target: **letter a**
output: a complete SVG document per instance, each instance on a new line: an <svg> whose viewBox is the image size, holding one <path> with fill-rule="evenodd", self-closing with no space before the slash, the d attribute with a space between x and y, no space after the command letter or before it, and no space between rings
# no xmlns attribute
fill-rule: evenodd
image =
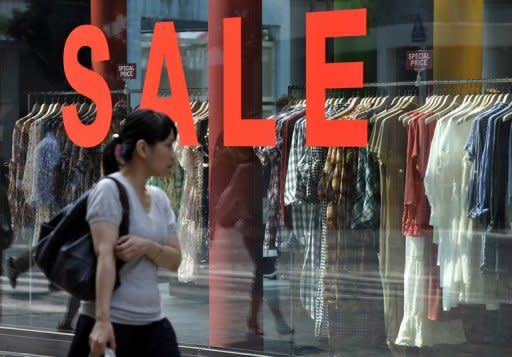
<svg viewBox="0 0 512 357"><path fill-rule="evenodd" d="M307 102L306 115L307 119L306 136L306 142L308 146L359 147L367 147L367 120L326 120L324 111L325 105L325 88L363 88L363 62L325 63L326 45L326 38L331 37L366 36L366 9L356 9L354 10L344 10L306 13L306 96Z"/></svg>
<svg viewBox="0 0 512 357"><path fill-rule="evenodd" d="M173 22L160 22L155 25L153 38L149 55L147 68L140 108L145 108L164 113L176 123L179 130L180 139L182 144L188 146L197 146L198 142L193 120L186 83L181 60L178 43ZM164 61L169 75L169 85L172 95L170 98L162 98L158 96L161 73L163 67Z"/></svg>

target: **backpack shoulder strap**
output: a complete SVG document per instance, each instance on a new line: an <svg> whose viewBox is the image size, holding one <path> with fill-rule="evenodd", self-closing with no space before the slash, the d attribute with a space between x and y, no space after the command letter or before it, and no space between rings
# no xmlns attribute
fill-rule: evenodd
<svg viewBox="0 0 512 357"><path fill-rule="evenodd" d="M103 177L109 179L115 182L115 183L118 188L120 196L120 200L122 207L122 220L120 226L120 235L128 234L129 228L129 205L127 193L125 188L123 184L118 180L114 178L109 176Z"/></svg>

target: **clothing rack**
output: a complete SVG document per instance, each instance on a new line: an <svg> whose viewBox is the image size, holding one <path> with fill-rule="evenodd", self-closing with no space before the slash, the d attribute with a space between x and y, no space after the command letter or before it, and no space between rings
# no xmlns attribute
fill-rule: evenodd
<svg viewBox="0 0 512 357"><path fill-rule="evenodd" d="M190 97L192 98L190 99L198 99L202 101L208 100L208 88L206 87L188 87L187 89ZM159 89L158 93L159 95L168 96L172 93L169 89ZM129 92L138 94L142 93L142 89L138 88L136 89L130 89Z"/></svg>
<svg viewBox="0 0 512 357"><path fill-rule="evenodd" d="M511 91L512 85L512 78L506 77L504 78L474 79L458 80L427 80L403 81L372 83L364 83L362 87L358 88L336 89L327 89L327 98L329 95L349 95L353 93L362 95L367 88L370 93L373 91L379 91L379 89L404 88L404 92L408 90L419 96L421 101L425 100L428 88L433 88L433 93L440 90L435 86L452 88L450 86L478 86L478 91L484 94L485 88L480 88L486 85L489 86L504 86L509 87L508 91ZM293 84L288 86L288 95L290 99L305 98L306 85L302 84ZM300 270L301 263L295 261L297 255L297 251L295 247L291 247L289 251L292 263L291 271ZM298 296L299 284L292 278L291 284L292 296ZM294 310L292 307L291 314L291 323L293 327L295 317Z"/></svg>
<svg viewBox="0 0 512 357"><path fill-rule="evenodd" d="M61 97L70 96L84 96L76 91L39 91L37 92L29 92L27 95L27 110L30 110L33 98L36 97L42 97L63 96ZM127 102L129 106L129 91L125 90L111 90L110 93L113 94L120 94L127 95Z"/></svg>
<svg viewBox="0 0 512 357"><path fill-rule="evenodd" d="M79 93L75 91L37 91L33 92L27 92L27 111L31 110L34 98L39 98L43 97L43 99L54 97L70 97L74 96L79 97L85 97L84 95ZM129 107L129 93L126 86L124 90L111 90L109 94L122 95L126 95L127 99L128 109ZM29 304L32 304L33 296L33 286L31 281L29 285ZM29 256L32 256L33 252L33 248L32 244L29 244ZM32 270L33 263L31 259L29 262L29 271L33 271Z"/></svg>
<svg viewBox="0 0 512 357"><path fill-rule="evenodd" d="M388 87L411 86L415 86L442 85L452 85L475 84L508 84L512 83L512 78L496 78L492 79L479 79L457 80L427 80L405 81L399 82L377 83L368 83L364 84L364 88L379 87Z"/></svg>
<svg viewBox="0 0 512 357"><path fill-rule="evenodd" d="M84 96L76 91L39 91L37 92L29 92L27 95L27 111L32 107L32 102L34 97L41 97L64 96ZM188 89L190 96L203 101L208 100L208 87L192 87ZM130 94L137 93L142 93L142 89L129 89L126 85L123 90L111 90L109 94L119 94L126 95L126 100L129 108L131 108L130 103ZM167 90L159 90L158 95L170 95L170 90L166 89Z"/></svg>
<svg viewBox="0 0 512 357"><path fill-rule="evenodd" d="M512 77L506 77L504 78L476 79L458 80L424 80L408 81L386 82L376 82L364 83L361 88L349 88L345 89L341 88L331 90L360 90L366 88L386 88L409 87L415 87L419 88L429 86L468 85L501 84L512 84ZM290 98L292 95L292 91L305 91L306 87L302 84L297 85L288 85L288 94Z"/></svg>

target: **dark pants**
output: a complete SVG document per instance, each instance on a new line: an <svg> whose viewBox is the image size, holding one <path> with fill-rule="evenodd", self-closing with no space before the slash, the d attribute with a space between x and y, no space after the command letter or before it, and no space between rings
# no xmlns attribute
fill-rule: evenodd
<svg viewBox="0 0 512 357"><path fill-rule="evenodd" d="M126 325L113 323L113 327L116 341L116 357L138 357L142 356L161 357L180 357L180 352L178 348L176 336L173 327L166 318L159 321L140 326ZM68 353L68 357L88 357L90 352L89 343L89 335L94 325L95 320L88 316L80 315L76 328L74 337Z"/></svg>

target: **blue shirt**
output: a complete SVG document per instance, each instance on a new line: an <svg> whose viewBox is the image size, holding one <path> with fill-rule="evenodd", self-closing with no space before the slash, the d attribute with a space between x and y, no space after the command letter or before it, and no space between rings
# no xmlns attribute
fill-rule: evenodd
<svg viewBox="0 0 512 357"><path fill-rule="evenodd" d="M35 181L35 199L38 204L56 204L56 198L54 194L54 181L56 168L60 165L61 157L60 146L55 136L52 132L48 132L44 139L36 146L34 163L36 164Z"/></svg>
<svg viewBox="0 0 512 357"><path fill-rule="evenodd" d="M481 156L483 149L485 137L484 130L488 127L481 124L485 123L481 120L487 121L488 117L498 110L501 106L497 104L488 110L481 113L473 120L469 135L464 149L467 151L469 160L472 162L471 173L469 178L468 187L467 205L468 209L468 215L474 218L478 217L477 213L477 204L478 192L479 176L481 161Z"/></svg>
<svg viewBox="0 0 512 357"><path fill-rule="evenodd" d="M512 108L512 104L505 105L501 103L499 109L488 117L488 120L482 120L482 125L487 125L484 130L485 134L481 159L479 176L478 177L478 193L475 211L476 216L479 217L486 218L488 214L490 205L490 193L491 189L490 185L492 170L495 136L494 125L497 120L502 120L502 116Z"/></svg>

